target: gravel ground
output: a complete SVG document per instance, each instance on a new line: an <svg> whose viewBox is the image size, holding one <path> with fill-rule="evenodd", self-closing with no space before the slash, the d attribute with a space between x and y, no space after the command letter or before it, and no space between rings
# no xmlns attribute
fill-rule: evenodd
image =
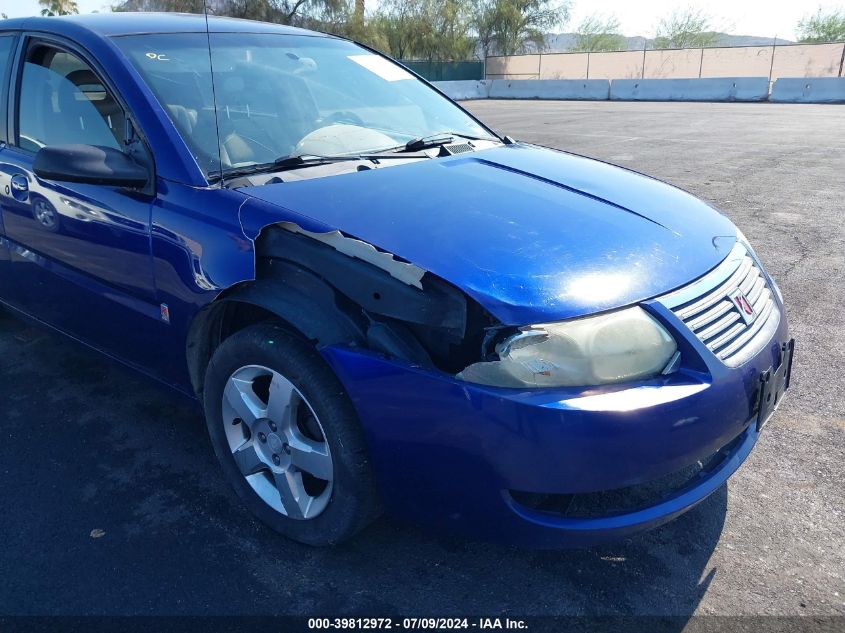
<svg viewBox="0 0 845 633"><path fill-rule="evenodd" d="M792 390L745 465L728 484L687 515L658 530L617 544L582 551L534 552L436 537L384 518L350 543L333 549L312 549L285 541L244 515L219 475L197 405L57 336L0 316L0 401L4 402L0 438L0 503L6 508L0 529L0 614L299 614L391 616L402 615L677 615L683 623L690 614L845 615L845 521L842 514L845 473L845 378L845 239L842 202L845 197L845 107L804 105L527 102L470 102L467 107L505 134L622 164L678 185L722 208L749 237L786 296L789 317L798 348Z"/></svg>

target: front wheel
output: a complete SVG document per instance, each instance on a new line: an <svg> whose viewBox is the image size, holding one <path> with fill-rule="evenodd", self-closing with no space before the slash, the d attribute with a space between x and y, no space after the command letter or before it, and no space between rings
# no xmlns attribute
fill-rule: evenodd
<svg viewBox="0 0 845 633"><path fill-rule="evenodd" d="M273 529L297 541L313 545L328 545L347 539L371 522L378 510L376 487L357 416L339 381L310 344L279 326L263 323L241 330L224 341L214 354L206 374L204 400L206 419L212 443L226 478L252 513Z"/></svg>

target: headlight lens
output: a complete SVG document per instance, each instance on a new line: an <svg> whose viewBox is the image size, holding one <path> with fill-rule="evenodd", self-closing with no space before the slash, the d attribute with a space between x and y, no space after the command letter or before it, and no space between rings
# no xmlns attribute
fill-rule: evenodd
<svg viewBox="0 0 845 633"><path fill-rule="evenodd" d="M570 321L535 325L523 328L496 347L500 360L473 364L457 375L459 379L493 386L521 387L588 386L621 382L649 377L661 373L677 350L676 342L663 327L638 306L614 312Z"/></svg>

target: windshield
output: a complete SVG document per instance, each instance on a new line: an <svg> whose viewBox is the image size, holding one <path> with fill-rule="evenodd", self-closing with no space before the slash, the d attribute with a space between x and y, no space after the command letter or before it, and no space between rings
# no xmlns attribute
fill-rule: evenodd
<svg viewBox="0 0 845 633"><path fill-rule="evenodd" d="M459 108L406 71L402 66L349 42L326 37L272 34L214 33L210 34L214 79L212 86L206 33L181 33L122 36L114 39L142 75L185 140L207 177L214 178L227 171L271 163L285 156L317 155L325 156L374 152L402 146L411 139L445 133L493 139L492 134ZM217 120L213 109L216 96Z"/></svg>

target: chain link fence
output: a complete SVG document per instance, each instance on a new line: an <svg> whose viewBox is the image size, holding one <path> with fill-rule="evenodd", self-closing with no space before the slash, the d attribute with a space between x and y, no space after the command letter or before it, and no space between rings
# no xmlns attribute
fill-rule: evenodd
<svg viewBox="0 0 845 633"><path fill-rule="evenodd" d="M485 78L484 62L475 60L467 61L440 61L400 60L401 63L427 80L434 81L480 80Z"/></svg>

